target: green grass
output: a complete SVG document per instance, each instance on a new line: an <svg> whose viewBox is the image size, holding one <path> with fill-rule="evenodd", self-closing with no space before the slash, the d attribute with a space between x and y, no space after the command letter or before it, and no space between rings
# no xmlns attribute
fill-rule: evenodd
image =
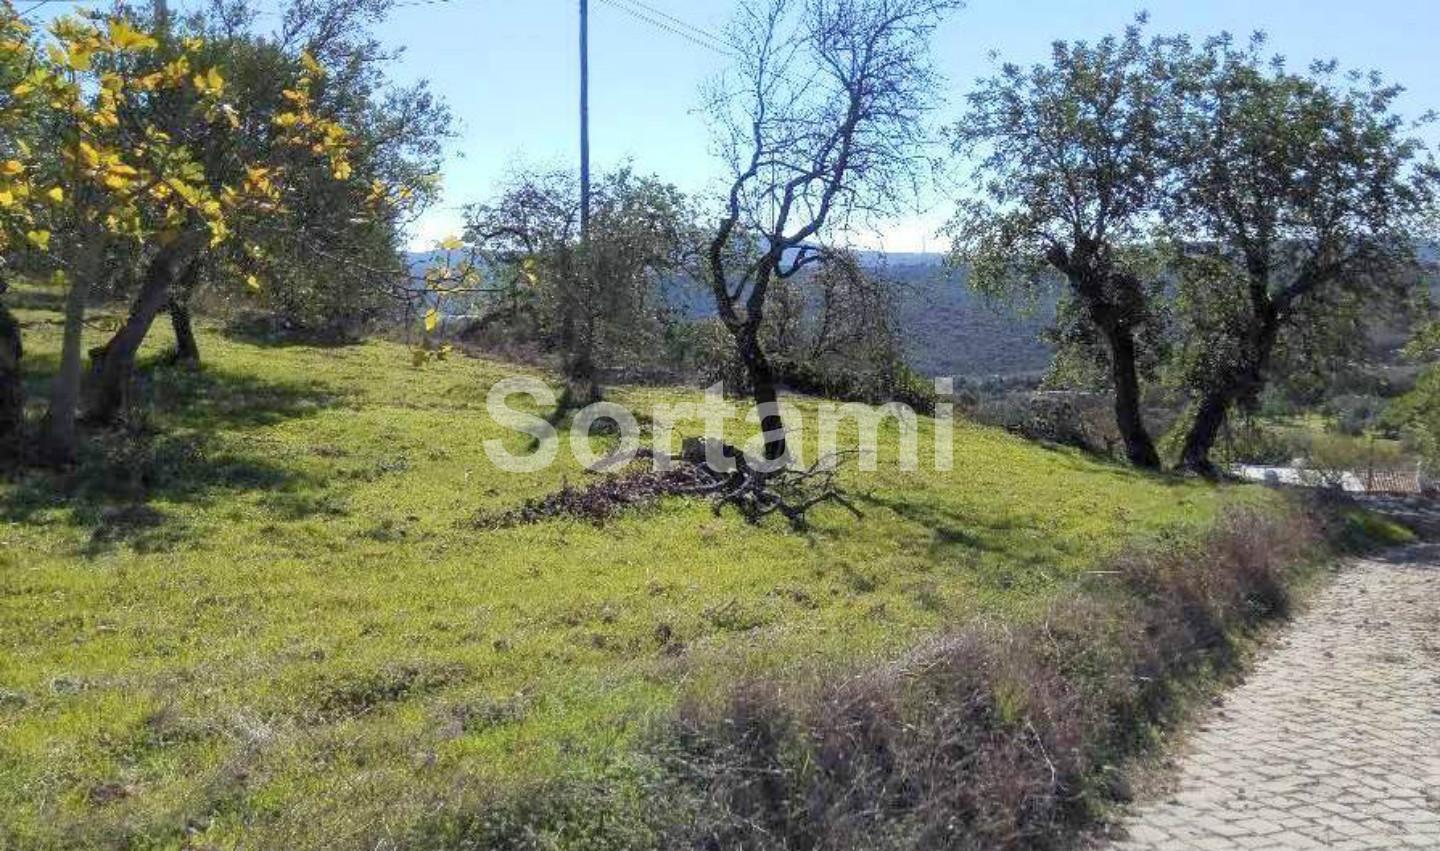
<svg viewBox="0 0 1440 851"><path fill-rule="evenodd" d="M485 414L485 392L498 378L528 371L483 359L455 358L414 369L403 345L379 341L339 348L257 344L205 329L200 374L149 366L140 383L153 413L141 436L93 438L80 471L63 477L31 472L0 486L0 846L370 847L487 790L555 777L595 777L624 789L632 740L677 701L754 673L800 676L818 661L860 664L897 653L934 629L976 617L1018 621L1038 613L1098 560L1130 541L1203 528L1225 500L1269 498L1261 492L1155 477L963 423L957 425L954 472L901 472L894 463L896 430L883 431L879 471L846 473L865 520L825 507L803 535L777 523L754 527L697 501L671 500L600 527L560 520L505 530L477 531L469 519L588 478L563 449L555 469L525 476L498 472L486 457L482 442L508 434ZM21 291L27 361L38 397L59 345L53 299ZM620 388L611 397L632 406L697 397L689 390ZM152 359L170 344L168 328L158 327L145 351ZM922 460L932 428L922 419Z"/></svg>

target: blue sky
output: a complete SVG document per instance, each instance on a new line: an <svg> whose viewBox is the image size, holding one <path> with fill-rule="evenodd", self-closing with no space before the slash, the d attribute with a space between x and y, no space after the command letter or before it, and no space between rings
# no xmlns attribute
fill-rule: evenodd
<svg viewBox="0 0 1440 851"><path fill-rule="evenodd" d="M464 127L445 175L446 207L428 213L415 237L421 243L458 228L458 205L483 197L516 162L562 166L577 163L577 2L570 0L451 0L397 9L382 31L386 39L408 50L397 77L427 77L454 108ZM1440 104L1440 42L1440 3L1428 0L1169 0L974 0L935 36L934 53L949 82L948 104L937 118L954 117L969 83L993 67L992 50L1011 61L1041 61L1055 38L1093 38L1121 29L1141 9L1149 10L1155 32L1269 31L1274 46L1298 63L1332 56L1348 66L1378 69L1410 88L1404 106L1415 115ZM693 192L711 187L718 173L703 116L695 112L699 84L725 67L725 58L635 18L600 0L591 0L591 90L593 159L600 168L628 158ZM945 218L945 201L936 197L925 212L891 224L877 243L888 250L937 249L934 231ZM713 33L722 29L733 5L729 0L645 0L646 4Z"/></svg>
<svg viewBox="0 0 1440 851"><path fill-rule="evenodd" d="M397 0L402 3L378 32L387 43L407 49L393 76L406 82L425 77L450 104L462 126L443 175L447 194L441 206L427 214L412 237L418 246L459 230L461 205L483 198L515 165L570 166L577 165L577 0ZM1007 61L1042 61L1054 39L1093 38L1122 29L1140 9L1148 10L1156 33L1188 32L1201 37L1224 29L1241 35L1262 28L1297 67L1315 58L1338 58L1345 66L1379 70L1410 89L1402 106L1414 115L1440 105L1440 2L1425 0L973 0L936 35L933 52L948 80L948 101L936 119L954 119L969 83L992 68L991 50ZM719 175L703 117L695 112L699 84L725 67L726 58L630 16L603 0L591 0L591 93L593 158L601 170L631 157L641 170L656 172L689 191L705 192ZM887 225L874 246L896 251L942 248L932 234L945 217L945 199L934 197L927 211ZM721 30L733 7L731 0L642 0L647 5L713 33ZM179 8L195 0L171 0Z"/></svg>

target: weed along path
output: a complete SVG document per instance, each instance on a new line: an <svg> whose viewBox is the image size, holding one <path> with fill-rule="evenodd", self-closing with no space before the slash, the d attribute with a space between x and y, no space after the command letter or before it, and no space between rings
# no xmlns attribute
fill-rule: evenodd
<svg viewBox="0 0 1440 851"><path fill-rule="evenodd" d="M1194 734L1181 759L1177 788L1168 797L1140 806L1126 824L1128 837L1112 845L1112 851L1163 849L1351 849L1440 848L1440 544L1405 548L1385 557L1354 563L1300 616L1243 685L1228 694L1208 723Z"/></svg>

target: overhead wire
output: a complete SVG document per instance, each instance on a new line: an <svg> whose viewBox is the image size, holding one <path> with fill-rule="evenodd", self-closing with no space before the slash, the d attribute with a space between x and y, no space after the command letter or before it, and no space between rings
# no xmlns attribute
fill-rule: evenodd
<svg viewBox="0 0 1440 851"><path fill-rule="evenodd" d="M734 51L711 40L714 36L699 35L704 32L698 28L683 29L647 12L642 8L626 5L636 0L599 0L603 3L636 19L686 40L698 46L722 56L733 58L735 55ZM682 26L691 27L687 23Z"/></svg>
<svg viewBox="0 0 1440 851"><path fill-rule="evenodd" d="M692 24L665 11L640 0L622 0L626 4L640 9L650 14L660 18L682 29L687 30L714 44L727 45L727 40L704 28Z"/></svg>

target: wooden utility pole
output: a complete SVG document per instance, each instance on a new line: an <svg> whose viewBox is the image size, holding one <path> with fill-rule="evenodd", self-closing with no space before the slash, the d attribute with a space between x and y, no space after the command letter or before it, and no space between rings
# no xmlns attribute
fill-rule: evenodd
<svg viewBox="0 0 1440 851"><path fill-rule="evenodd" d="M580 102L580 161L581 203L580 218L582 242L588 240L591 190L590 175L588 80L588 0L579 0Z"/></svg>

